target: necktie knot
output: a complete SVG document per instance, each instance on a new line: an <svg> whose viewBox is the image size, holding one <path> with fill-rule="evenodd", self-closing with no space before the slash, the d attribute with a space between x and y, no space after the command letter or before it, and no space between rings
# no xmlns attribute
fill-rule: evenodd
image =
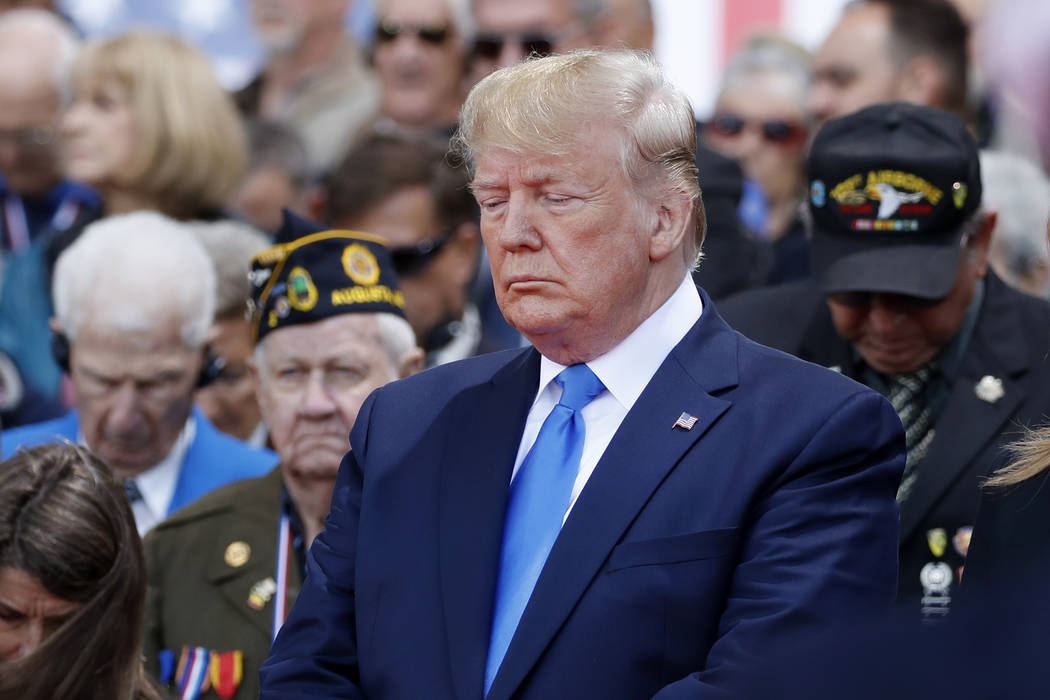
<svg viewBox="0 0 1050 700"><path fill-rule="evenodd" d="M566 368L554 378L562 388L562 395L558 403L574 411L580 410L601 393L605 388L601 381L586 364L577 364Z"/></svg>

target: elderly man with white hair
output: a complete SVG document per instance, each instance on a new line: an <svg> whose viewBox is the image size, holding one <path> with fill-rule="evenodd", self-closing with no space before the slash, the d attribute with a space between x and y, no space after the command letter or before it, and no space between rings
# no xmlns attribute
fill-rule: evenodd
<svg viewBox="0 0 1050 700"><path fill-rule="evenodd" d="M281 456L280 466L265 476L232 484L216 491L159 525L145 540L152 602L146 616L144 643L147 669L189 698L208 677L220 697L248 700L258 698L257 671L303 582L305 554L328 512L340 459L348 447L348 433L367 395L380 386L423 369L423 354L404 315L404 303L387 250L376 236L353 231L327 230L287 214L274 246L259 252L252 261L252 338L257 341L251 371L273 446ZM205 673L179 676L172 669L193 667L196 658ZM230 673L238 662L244 673Z"/></svg>
<svg viewBox="0 0 1050 700"><path fill-rule="evenodd" d="M4 431L2 445L5 460L17 449L60 440L81 442L107 461L125 482L140 533L144 532L171 513L223 484L263 474L277 462L273 452L254 449L217 431L193 402L194 389L218 370L205 347L215 305L215 273L207 254L188 228L159 214L140 212L104 219L88 227L57 261L53 289L56 316L52 321L54 354L58 363L66 368L72 380L75 410L58 419Z"/></svg>
<svg viewBox="0 0 1050 700"><path fill-rule="evenodd" d="M325 525L306 557L307 580L260 673L263 700L329 698L501 700L711 698L739 689L785 645L831 622L888 606L895 588L897 511L894 495L905 462L902 428L891 406L876 393L827 370L756 345L731 330L689 276L705 234L695 162L695 123L690 105L648 54L630 51L581 51L529 61L496 72L474 87L462 110L458 143L470 164L498 301L505 316L534 346L450 363L379 389L364 403L351 434Z"/></svg>

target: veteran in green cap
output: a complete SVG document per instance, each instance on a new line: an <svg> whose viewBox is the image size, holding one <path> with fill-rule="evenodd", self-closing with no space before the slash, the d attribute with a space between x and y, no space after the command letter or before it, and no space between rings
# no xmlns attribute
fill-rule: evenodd
<svg viewBox="0 0 1050 700"><path fill-rule="evenodd" d="M276 244L256 255L251 266L252 297L248 302L256 345L251 369L271 443L282 459L278 467L264 477L238 482L208 495L157 526L145 541L150 576L144 645L148 670L181 697L255 698L258 694L257 671L301 586L306 549L323 527L341 459L349 448L348 435L363 401L375 388L423 369L423 355L403 314L403 300L383 239L355 231L327 230L286 213Z"/></svg>

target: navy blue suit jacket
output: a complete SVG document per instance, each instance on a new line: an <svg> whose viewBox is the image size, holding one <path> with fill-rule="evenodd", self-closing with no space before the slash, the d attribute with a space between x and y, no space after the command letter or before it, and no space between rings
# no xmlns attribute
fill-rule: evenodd
<svg viewBox="0 0 1050 700"><path fill-rule="evenodd" d="M888 605L895 595L897 512L894 497L905 459L900 422L883 397L844 377L748 341L725 325L705 294L703 316L666 359L621 425L575 504L553 548L488 696L492 700L711 698L762 669L788 637L833 618ZM488 355L436 368L382 388L366 401L351 435L352 450L341 465L330 514L308 557L308 579L261 672L263 699L480 700L508 486L526 415L538 388L539 355L532 349ZM692 431L671 427L683 411L699 418Z"/></svg>

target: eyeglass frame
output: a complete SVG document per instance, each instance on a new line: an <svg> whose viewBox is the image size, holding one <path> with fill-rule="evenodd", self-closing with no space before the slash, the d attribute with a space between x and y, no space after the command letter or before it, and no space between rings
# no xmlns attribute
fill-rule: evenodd
<svg viewBox="0 0 1050 700"><path fill-rule="evenodd" d="M456 226L451 226L441 231L438 235L423 240L413 245L393 247L388 248L393 268L398 277L411 277L425 270L452 239L456 231Z"/></svg>
<svg viewBox="0 0 1050 700"><path fill-rule="evenodd" d="M715 134L724 138L736 138L749 128L758 127L763 142L779 146L797 145L805 142L809 132L807 125L802 122L783 119L750 120L732 112L717 112L706 123L707 127ZM735 128L727 129L719 126L718 122L724 122L732 119L735 123ZM778 129L784 129L783 135L778 135Z"/></svg>
<svg viewBox="0 0 1050 700"><path fill-rule="evenodd" d="M438 47L446 44L452 33L452 26L448 24L441 26L435 26L395 22L387 20L379 20L376 24L373 36L376 45L391 44L407 32L411 32L422 42L431 46Z"/></svg>

